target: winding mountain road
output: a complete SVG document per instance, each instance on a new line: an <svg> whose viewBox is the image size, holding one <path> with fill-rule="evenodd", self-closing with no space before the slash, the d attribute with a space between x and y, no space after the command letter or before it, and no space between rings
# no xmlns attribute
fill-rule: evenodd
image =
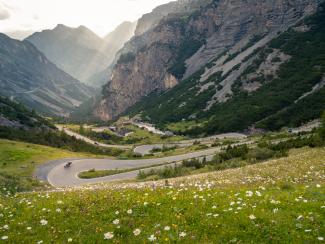
<svg viewBox="0 0 325 244"><path fill-rule="evenodd" d="M208 149L189 153L182 155L171 156L162 158L147 159L129 160L105 159L85 159L79 158L71 159L62 159L48 162L39 166L35 173L35 177L40 180L45 181L55 187L69 187L108 182L135 179L139 172L139 168L147 167L146 169L142 169L143 172L148 171L154 168L161 168L166 165L175 163L189 159L207 157L209 160L216 153L220 152L221 147L216 147ZM91 170L91 169L102 170L114 170L118 169L120 170L127 169L131 171L123 173L104 177L89 179L82 179L78 177L79 173ZM104 147L110 147L124 149L128 149L132 148L131 146L113 145L109 145L96 142L90 139L59 125L58 129L81 140ZM216 136L214 137L179 142L184 146L191 145L195 141L207 141L216 139L221 137ZM156 145L146 145L138 147L138 152L144 152L150 150L156 146L163 146L158 144ZM73 162L71 168L65 169L64 165L69 162ZM245 143L250 144L250 141L233 144L237 145ZM244 136L239 135L239 139L244 139ZM230 137L235 137L239 134L234 134ZM228 135L222 135L223 139Z"/></svg>
<svg viewBox="0 0 325 244"><path fill-rule="evenodd" d="M172 156L163 158L132 160L101 159L66 159L51 161L40 166L35 174L36 178L49 182L53 187L67 187L106 182L110 182L118 180L127 180L136 178L139 170L136 170L128 172L105 177L90 179L82 179L77 176L81 172L87 171L91 169L102 170L129 169L143 167L153 167L145 169L141 171L146 171L158 167L165 167L160 164L169 164L188 159L204 157L210 157L221 150L220 146L217 148L212 148L207 150L190 153L183 155ZM64 165L68 162L73 162L71 168L65 170Z"/></svg>

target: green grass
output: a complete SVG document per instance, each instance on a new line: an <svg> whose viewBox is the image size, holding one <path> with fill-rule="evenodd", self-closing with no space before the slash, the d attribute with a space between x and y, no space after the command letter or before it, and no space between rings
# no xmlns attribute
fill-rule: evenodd
<svg viewBox="0 0 325 244"><path fill-rule="evenodd" d="M106 170L97 170L93 169L79 173L78 177L84 179L88 179L104 177L114 175L128 172L145 169L153 167L154 166L145 166L141 167L131 168L124 169ZM167 165L164 163L156 165L154 167L162 166L163 165Z"/></svg>
<svg viewBox="0 0 325 244"><path fill-rule="evenodd" d="M117 170L119 169L113 170L98 170L92 169L88 171L86 171L79 173L78 177L83 179L87 179L98 178L107 176L114 175L131 171L135 170L134 169L130 170L132 169L126 170L128 169L122 170Z"/></svg>
<svg viewBox="0 0 325 244"><path fill-rule="evenodd" d="M7 236L7 243L34 243L42 240L46 243L67 243L70 237L73 243L105 243L104 234L110 232L115 236L110 240L114 243L149 243L148 239L152 234L158 239L154 242L165 243L311 243L319 243L318 238L325 237L325 225L324 203L325 199L324 174L325 149L305 149L292 150L288 158L274 160L261 164L207 174L172 180L166 182L148 183L139 185L134 183L112 184L103 189L91 187L63 192L50 192L22 194L0 198L0 227L8 225L8 229L0 228L0 237ZM132 233L137 228L142 232L137 236ZM46 225L41 225L41 220L46 220ZM164 230L167 225L171 230ZM182 238L181 233L186 235Z"/></svg>

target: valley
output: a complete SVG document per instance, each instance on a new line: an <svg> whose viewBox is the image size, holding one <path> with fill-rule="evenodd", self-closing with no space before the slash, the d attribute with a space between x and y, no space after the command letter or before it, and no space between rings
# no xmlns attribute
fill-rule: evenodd
<svg viewBox="0 0 325 244"><path fill-rule="evenodd" d="M94 1L44 2L16 3L0 0L0 243L279 243L322 243L325 239L325 48L325 0L219 0L131 1L123 0L116 2Z"/></svg>

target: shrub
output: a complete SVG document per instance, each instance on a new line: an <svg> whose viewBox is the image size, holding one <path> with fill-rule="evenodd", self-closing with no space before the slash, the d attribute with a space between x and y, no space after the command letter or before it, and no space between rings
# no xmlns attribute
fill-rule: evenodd
<svg viewBox="0 0 325 244"><path fill-rule="evenodd" d="M191 168L199 169L204 167L204 164L199 161L201 160L197 159L194 159L190 160L186 160L182 162L182 164L184 167Z"/></svg>
<svg viewBox="0 0 325 244"><path fill-rule="evenodd" d="M247 154L247 159L250 160L258 160L256 161L266 160L273 157L275 154L276 153L272 150L267 148L262 148L256 147L258 148L251 149Z"/></svg>

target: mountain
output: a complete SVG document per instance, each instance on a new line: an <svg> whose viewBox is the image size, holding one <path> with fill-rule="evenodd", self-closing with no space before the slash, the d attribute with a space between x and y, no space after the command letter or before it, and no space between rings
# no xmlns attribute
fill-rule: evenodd
<svg viewBox="0 0 325 244"><path fill-rule="evenodd" d="M108 65L109 59L102 50L104 47L104 41L94 33L85 27L81 26L77 28L71 28L63 25L59 25L52 30L43 30L45 31L35 33L25 39L27 41L36 46L47 58L61 69L77 79L87 84L91 85L91 81L89 79L92 75L105 69Z"/></svg>
<svg viewBox="0 0 325 244"><path fill-rule="evenodd" d="M83 26L76 28L71 28L60 24L53 29L35 33L25 39L37 47L40 51L44 53L46 57L60 68L72 76L85 83L92 86L99 87L107 82L109 73L107 73L107 69L110 65L119 49L123 47L124 43L130 39L134 34L136 23L124 22L104 38L98 36L90 30Z"/></svg>
<svg viewBox="0 0 325 244"><path fill-rule="evenodd" d="M283 32L256 32L248 41L219 53L210 61L192 75L194 64L202 62L207 56L208 42L194 55L186 61L186 69L183 80L173 89L158 94L152 93L129 109L129 113L134 114L142 112L142 117L163 125L175 122L179 124L180 132L194 135L203 134L210 134L218 132L253 130L257 128L269 130L276 130L286 126L292 127L320 117L321 113L325 108L325 3L321 4L314 15L318 1L301 2L297 1L296 5L290 5L294 8L281 7L274 5L277 10L275 14L284 17L280 21L285 24L282 28ZM268 26L275 27L276 20L269 10L263 8L270 14L268 18L272 19L272 23L268 21ZM279 13L279 9L285 9L284 14ZM222 35L229 37L228 32ZM216 45L222 45L219 41Z"/></svg>
<svg viewBox="0 0 325 244"><path fill-rule="evenodd" d="M0 127L7 127L19 129L23 129L40 128L44 127L45 128L55 128L49 122L37 114L33 111L29 110L21 104L14 102L7 98L0 96Z"/></svg>
<svg viewBox="0 0 325 244"><path fill-rule="evenodd" d="M118 52L124 45L128 41L134 36L134 32L138 22L128 22L126 21L121 24L114 30L106 36L104 38L104 42L102 52L108 57L105 69L98 72L89 77L88 80L91 81L91 84L97 87L100 87L105 84L108 80L111 74L112 68L112 64L115 59L115 57Z"/></svg>
<svg viewBox="0 0 325 244"><path fill-rule="evenodd" d="M200 7L212 2L212 0L200 0L202 1L194 0L181 0L177 1L173 1L169 3L161 5L157 7L151 12L142 16L138 21L135 32L135 35L141 35L151 29L158 25L159 23L162 19L170 14L180 13L184 14L194 12L192 11L198 10L201 8Z"/></svg>
<svg viewBox="0 0 325 244"><path fill-rule="evenodd" d="M109 63L111 63L112 62L117 52L123 47L125 43L131 39L134 35L135 29L137 25L137 22L130 22L126 21L121 24L113 31L103 38L105 42L106 48L105 52L111 59Z"/></svg>
<svg viewBox="0 0 325 244"><path fill-rule="evenodd" d="M62 116L67 116L78 106L83 102L89 99L94 93L94 89L88 87L64 72L52 63L30 43L26 41L20 41L12 39L3 34L0 34L0 95L5 96L23 103L29 107L34 109L42 113L46 114Z"/></svg>
<svg viewBox="0 0 325 244"><path fill-rule="evenodd" d="M154 92L160 93L170 89L181 83L206 66L209 70L203 70L202 74L197 75L196 80L200 79L200 84L186 82L194 97L205 97L205 99L199 99L203 104L199 104L200 110L209 111L215 104L224 103L232 97L231 87L238 77L250 64L256 56L255 50L263 47L280 33L286 30L304 17L315 12L320 0L267 0L262 2L257 0L244 0L236 1L218 0L205 3L198 8L189 9L184 13L171 13L160 20L159 24L140 35L135 36L125 45L117 62L112 72L112 78L103 89L103 99L97 107L95 113L99 117L106 120L115 118L144 97ZM223 77L225 81L219 85L211 83L211 75ZM286 62L287 55L281 55L280 63ZM193 103L189 102L187 108L189 114L195 106L188 108ZM178 106L183 107L188 101L183 100ZM195 113L187 115L196 118ZM249 85L254 87L248 89L257 89L253 85ZM250 55L254 57L244 59Z"/></svg>

